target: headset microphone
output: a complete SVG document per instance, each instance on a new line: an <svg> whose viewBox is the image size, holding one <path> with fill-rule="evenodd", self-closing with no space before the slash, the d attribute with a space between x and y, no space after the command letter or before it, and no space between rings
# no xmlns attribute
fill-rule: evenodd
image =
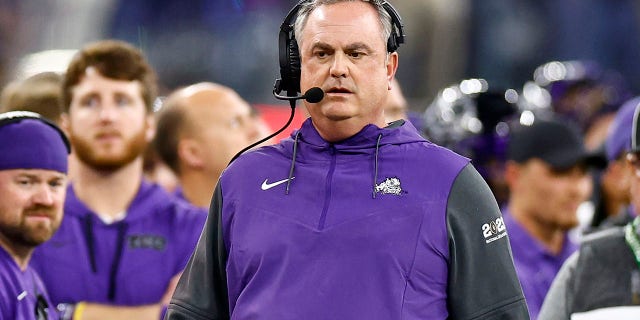
<svg viewBox="0 0 640 320"><path fill-rule="evenodd" d="M303 99L311 103L316 103L322 100L324 96L324 92L321 88L317 87L313 87L306 91L304 95L300 96L285 96L277 94L274 89L273 93L274 97L280 100L287 100L292 101Z"/></svg>
<svg viewBox="0 0 640 320"><path fill-rule="evenodd" d="M308 102L313 103L317 103L321 101L324 96L324 92L321 88L317 87L313 87L306 91L304 95L300 96L295 96L291 97L287 96L283 96L276 93L276 90L273 91L273 95L278 99L283 100L287 100L290 102L291 110L290 116L288 120L284 126L275 132L268 136L246 147L240 151L233 157L229 163L230 164L237 158L246 151L272 138L280 133L289 126L292 121L294 117L295 111L295 105L297 100L304 99Z"/></svg>

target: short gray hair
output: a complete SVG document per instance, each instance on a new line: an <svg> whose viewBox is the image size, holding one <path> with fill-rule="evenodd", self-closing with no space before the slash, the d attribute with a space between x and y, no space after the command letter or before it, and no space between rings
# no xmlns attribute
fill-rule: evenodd
<svg viewBox="0 0 640 320"><path fill-rule="evenodd" d="M378 13L379 19L382 29L382 37L386 47L388 40L391 35L393 26L392 19L390 15L382 5L387 1L377 0L311 0L303 3L298 11L294 26L294 33L299 41L300 37L305 26L308 18L312 11L322 5L327 5L344 2L349 2L360 1L367 2L374 6Z"/></svg>

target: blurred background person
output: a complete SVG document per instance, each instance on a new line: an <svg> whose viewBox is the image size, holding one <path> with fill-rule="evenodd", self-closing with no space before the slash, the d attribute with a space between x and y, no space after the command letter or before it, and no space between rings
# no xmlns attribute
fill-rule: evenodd
<svg viewBox="0 0 640 320"><path fill-rule="evenodd" d="M613 119L616 112L623 103L632 97L628 84L618 71L604 68L598 63L594 61L574 60L576 61L551 61L538 66L533 73L533 80L525 83L523 90L522 108L535 112L538 116L557 117L570 122L577 126L584 138L587 149L596 150L602 146L606 138L608 127Z"/></svg>
<svg viewBox="0 0 640 320"><path fill-rule="evenodd" d="M504 220L510 240L514 262L528 306L531 319L536 319L544 298L551 283L562 264L579 247L568 236L568 231L578 225L577 210L580 204L587 200L592 191L592 181L588 171L589 166L602 166L601 159L587 151L577 129L559 120L546 120L538 119L531 124L518 126L511 132L508 143L505 178L509 188L509 200L503 211Z"/></svg>
<svg viewBox="0 0 640 320"><path fill-rule="evenodd" d="M34 249L52 237L59 227L63 217L63 208L67 183L67 155L70 151L66 136L57 126L35 113L17 111L13 112L0 113L0 195L0 273L0 318L21 320L34 319L58 319L57 312L38 273L29 264Z"/></svg>
<svg viewBox="0 0 640 320"><path fill-rule="evenodd" d="M578 319L638 319L640 315L640 218L637 211L640 206L640 125L639 108L634 108L633 124L627 132L631 139L629 150L625 155L629 164L627 168L630 175L630 196L635 218L623 227L615 227L591 234L584 239L579 250L567 260L553 282L540 312L540 319L551 320Z"/></svg>
<svg viewBox="0 0 640 320"><path fill-rule="evenodd" d="M597 177L592 200L594 207L593 213L589 220L587 232L616 225L620 226L628 223L634 217L629 208L630 200L629 185L632 177L626 155L631 146L631 137L630 133L633 125L633 116L636 108L640 102L640 96L625 102L617 112L609 128L604 147L607 160L607 165Z"/></svg>
<svg viewBox="0 0 640 320"><path fill-rule="evenodd" d="M222 172L236 153L261 138L257 121L253 114L251 106L232 89L218 84L205 82L191 85L173 92L164 102L158 116L158 126L154 144L158 154L178 177L180 187L175 191L178 196L199 207L209 208L214 188Z"/></svg>
<svg viewBox="0 0 640 320"><path fill-rule="evenodd" d="M42 72L29 77L23 80L16 80L8 84L2 91L0 98L0 112L15 111L15 110L32 111L58 124L63 110L61 99L62 82L63 76L54 72Z"/></svg>
<svg viewBox="0 0 640 320"><path fill-rule="evenodd" d="M488 184L501 207L505 204L508 198L508 190L504 177L504 167L506 160L506 146L511 125L518 120L519 111L516 103L518 94L513 90L505 90L491 87L485 79L473 78L464 80L440 90L437 96L427 109L423 115L424 125L424 134L430 141L450 149L464 156L468 157Z"/></svg>
<svg viewBox="0 0 640 320"><path fill-rule="evenodd" d="M34 268L40 273L54 303L64 312L70 312L79 318L109 319L114 318L139 319L158 319L163 311L163 302L168 301L177 280L194 248L206 217L206 212L171 196L160 187L143 179L142 154L154 135L155 121L152 108L156 92L155 73L138 49L122 41L107 40L89 44L80 50L69 65L64 77L62 94L64 110L62 121L78 160L74 179L68 188L65 206L65 215L60 228L51 240L36 249L32 259Z"/></svg>

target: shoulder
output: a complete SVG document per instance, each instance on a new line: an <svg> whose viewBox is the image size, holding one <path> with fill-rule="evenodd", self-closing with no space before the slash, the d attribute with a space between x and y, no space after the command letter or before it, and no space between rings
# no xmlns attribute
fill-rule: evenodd
<svg viewBox="0 0 640 320"><path fill-rule="evenodd" d="M602 249L610 248L613 246L618 246L625 243L624 236L624 227L614 227L595 232L587 235L582 239L581 244L581 248L604 248Z"/></svg>
<svg viewBox="0 0 640 320"><path fill-rule="evenodd" d="M167 192L161 187L157 185L152 185L144 192L148 193L132 206L132 210L141 211L150 210L157 217L161 219L168 220L185 227L189 226L202 227L206 219L207 213L206 209L197 207Z"/></svg>
<svg viewBox="0 0 640 320"><path fill-rule="evenodd" d="M616 254L622 250L625 252L629 251L626 244L624 234L624 227L615 227L596 232L588 235L584 237L580 245L580 260L589 259L601 260L602 255L611 254Z"/></svg>

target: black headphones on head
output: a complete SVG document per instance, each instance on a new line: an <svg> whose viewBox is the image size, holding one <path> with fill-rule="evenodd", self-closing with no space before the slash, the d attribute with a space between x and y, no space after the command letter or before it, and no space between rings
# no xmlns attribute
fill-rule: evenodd
<svg viewBox="0 0 640 320"><path fill-rule="evenodd" d="M284 20L280 28L279 37L279 56L280 72L281 78L277 79L274 85L274 93L279 93L284 90L288 96L292 97L297 95L301 91L300 86L300 58L298 45L294 33L294 26L298 12L304 4L314 0L302 0L294 7L290 11ZM390 53L395 52L398 48L405 40L405 35L401 17L392 5L386 1L382 1L382 6L390 16L392 21L392 28L391 33L387 41L387 51Z"/></svg>
<svg viewBox="0 0 640 320"><path fill-rule="evenodd" d="M44 117L37 113L29 111L10 111L8 112L0 113L0 127L28 119L37 120L53 128L60 136L63 142L66 147L68 155L71 151L71 146L69 141L66 135L56 124Z"/></svg>

